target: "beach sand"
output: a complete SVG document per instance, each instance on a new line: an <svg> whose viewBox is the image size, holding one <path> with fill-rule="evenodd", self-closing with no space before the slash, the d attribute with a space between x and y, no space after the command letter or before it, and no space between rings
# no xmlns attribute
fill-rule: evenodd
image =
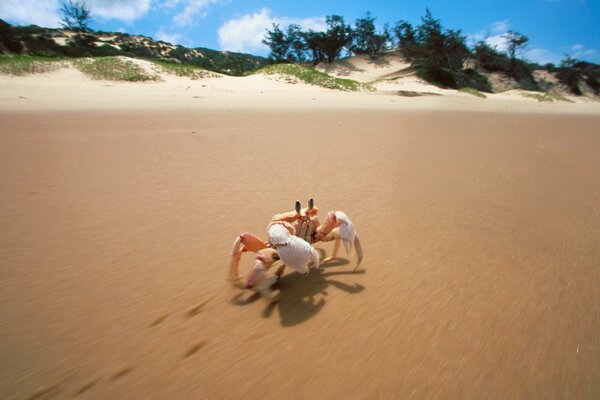
<svg viewBox="0 0 600 400"><path fill-rule="evenodd" d="M109 105L88 111L69 106L45 109L42 101L29 108L5 104L0 109L0 398L6 399L337 399L594 399L600 397L600 143L599 114L476 111L343 108L243 108L221 105L206 109L112 109ZM296 199L304 202L313 195L323 217L331 209L346 211L361 235L365 256L358 273L351 273L357 260L354 253L304 277L288 271L279 285L283 299L271 307L250 292L232 288L226 280L230 247L238 233L248 230L266 239L266 225L273 214L291 210ZM254 261L249 254L241 261L245 271ZM316 246L330 254L331 243Z"/></svg>

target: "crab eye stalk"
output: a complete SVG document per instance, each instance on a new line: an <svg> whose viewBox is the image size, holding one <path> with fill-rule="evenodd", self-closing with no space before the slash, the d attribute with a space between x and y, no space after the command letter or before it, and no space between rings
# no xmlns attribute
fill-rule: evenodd
<svg viewBox="0 0 600 400"><path fill-rule="evenodd" d="M308 201L308 209L312 210L314 207L314 198L311 197Z"/></svg>
<svg viewBox="0 0 600 400"><path fill-rule="evenodd" d="M298 214L299 213L301 212L301 204L299 200L297 200L295 204L295 210Z"/></svg>

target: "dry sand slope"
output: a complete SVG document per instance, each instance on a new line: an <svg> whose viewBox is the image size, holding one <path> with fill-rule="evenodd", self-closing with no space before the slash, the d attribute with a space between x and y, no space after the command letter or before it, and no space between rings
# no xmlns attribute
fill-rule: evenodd
<svg viewBox="0 0 600 400"><path fill-rule="evenodd" d="M306 112L104 112L4 113L0 120L0 398L7 399L305 399L490 399L596 399L600 397L600 141L598 116L434 112L314 111ZM356 255L303 277L288 272L281 285L283 300L271 308L255 297L230 287L225 280L230 247L237 233L248 230L264 237L270 215L291 209L294 199L314 197L323 212L336 208L348 212L364 242L365 259L358 274L351 274Z"/></svg>

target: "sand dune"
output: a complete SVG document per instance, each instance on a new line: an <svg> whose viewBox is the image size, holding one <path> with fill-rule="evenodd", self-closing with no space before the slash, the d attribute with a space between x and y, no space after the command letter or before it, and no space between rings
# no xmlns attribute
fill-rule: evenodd
<svg viewBox="0 0 600 400"><path fill-rule="evenodd" d="M220 75L196 80L170 75L147 61L130 59L151 74L158 76L159 82L134 83L92 80L72 67L66 67L52 72L21 77L0 75L0 110L104 110L135 109L180 110L287 109L324 109L428 110L432 109L486 111L570 113L600 113L600 102L584 97L569 97L569 101L540 102L519 89L496 94L487 94L485 99L458 91L438 88L419 79L412 72L405 75L396 73L406 69L407 63L397 56L390 55L378 61L372 61L365 57L356 57L328 66L328 73L364 82L371 82L374 91L342 92L298 82L292 84L276 76L258 74L244 77L233 77Z"/></svg>
<svg viewBox="0 0 600 400"><path fill-rule="evenodd" d="M333 63L322 63L317 66L318 69L331 75L355 80L361 82L371 82L388 77L391 75L395 75L410 68L410 63L400 56L392 54L375 59L371 59L367 56L362 55L360 56L349 57Z"/></svg>
<svg viewBox="0 0 600 400"><path fill-rule="evenodd" d="M596 399L600 394L600 269L600 167L597 104L543 104L513 96L483 99L444 92L441 96L406 97L384 93L338 93L300 84L290 85L262 76L189 80L170 76L158 83L128 84L90 80L67 68L50 74L20 78L0 77L0 355L0 398L9 400L62 398L101 399L312 399L483 398ZM279 285L283 299L272 307L247 291L232 288L226 280L229 254L235 236L246 230L266 238L266 225L273 214L290 210L295 199L304 201L313 195L323 214L330 209L344 210L354 222L363 242L365 260L356 274L354 253L304 277L288 271ZM318 245L322 255L331 253L331 244ZM245 271L253 263L250 254L241 262Z"/></svg>

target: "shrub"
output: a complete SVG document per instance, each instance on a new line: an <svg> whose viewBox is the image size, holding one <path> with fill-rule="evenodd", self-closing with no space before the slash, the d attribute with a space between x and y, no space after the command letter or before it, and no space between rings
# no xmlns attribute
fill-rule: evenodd
<svg viewBox="0 0 600 400"><path fill-rule="evenodd" d="M273 75L277 74L287 76L292 78L290 82L295 82L295 78L309 84L319 86L330 89L346 91L355 91L365 89L370 89L370 86L358 82L353 80L334 77L319 71L314 68L295 64L278 64L267 66L255 72L269 75Z"/></svg>
<svg viewBox="0 0 600 400"><path fill-rule="evenodd" d="M5 20L0 19L0 54L5 50L12 53L20 53L23 49L23 45L19 40L12 26L4 21Z"/></svg>
<svg viewBox="0 0 600 400"><path fill-rule="evenodd" d="M34 57L26 55L20 55L16 56L0 56L0 73L18 76L30 74L48 72L56 70L62 66L65 60L40 57Z"/></svg>
<svg viewBox="0 0 600 400"><path fill-rule="evenodd" d="M184 77L188 77L193 80L211 77L219 77L216 73L191 65L171 63L166 62L162 61L155 61L154 63L158 66L164 71L170 74L177 76Z"/></svg>
<svg viewBox="0 0 600 400"><path fill-rule="evenodd" d="M125 81L129 81L133 82L158 80L158 76L149 75L140 67L131 61L121 59L117 57L103 57L94 59L83 59L75 61L74 65L81 71L93 79L102 80Z"/></svg>
<svg viewBox="0 0 600 400"><path fill-rule="evenodd" d="M459 91L465 93L473 95L481 98L485 98L487 97L485 94L478 90L474 88L470 87L464 87L459 90Z"/></svg>

